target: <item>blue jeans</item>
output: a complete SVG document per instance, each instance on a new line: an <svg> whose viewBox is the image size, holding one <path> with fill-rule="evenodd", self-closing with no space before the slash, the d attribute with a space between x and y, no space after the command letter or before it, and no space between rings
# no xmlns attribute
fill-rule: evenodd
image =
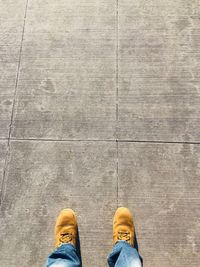
<svg viewBox="0 0 200 267"><path fill-rule="evenodd" d="M110 267L141 267L142 265L138 251L127 243L126 241L120 241L115 244L111 253L108 258L108 263ZM76 250L73 245L69 244L63 244L54 251L49 257L46 264L46 267L81 267L81 262L79 258Z"/></svg>

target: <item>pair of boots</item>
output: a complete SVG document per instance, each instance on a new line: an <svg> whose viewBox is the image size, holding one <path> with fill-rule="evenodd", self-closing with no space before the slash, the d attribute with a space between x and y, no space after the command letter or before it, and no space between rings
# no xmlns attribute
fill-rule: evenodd
<svg viewBox="0 0 200 267"><path fill-rule="evenodd" d="M108 258L108 263L110 267L140 267L141 265L140 257L137 251L134 247L135 234L133 218L131 212L126 208L122 207L117 209L114 216L113 221L113 242L114 246L112 252ZM60 213L57 219L55 227L55 250L49 257L47 261L46 267L80 267L81 265L76 249L77 245L78 235L77 221L75 213L72 209L63 209Z"/></svg>

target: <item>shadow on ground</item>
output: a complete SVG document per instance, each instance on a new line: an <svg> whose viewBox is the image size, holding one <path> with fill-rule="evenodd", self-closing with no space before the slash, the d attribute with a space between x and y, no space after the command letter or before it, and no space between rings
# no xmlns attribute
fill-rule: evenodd
<svg viewBox="0 0 200 267"><path fill-rule="evenodd" d="M134 247L138 252L140 256L140 259L142 263L142 267L143 265L143 259L140 254L139 251L139 247L137 239L136 231L135 230L134 239Z"/></svg>

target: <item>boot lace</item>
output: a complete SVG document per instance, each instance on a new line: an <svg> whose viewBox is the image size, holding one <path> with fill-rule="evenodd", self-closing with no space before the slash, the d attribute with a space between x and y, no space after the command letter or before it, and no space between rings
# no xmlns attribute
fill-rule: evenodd
<svg viewBox="0 0 200 267"><path fill-rule="evenodd" d="M130 232L119 231L118 234L118 240L130 241Z"/></svg>
<svg viewBox="0 0 200 267"><path fill-rule="evenodd" d="M72 233L68 232L64 232L66 233L61 233L60 236L59 240L61 244L62 243L68 243L72 241Z"/></svg>

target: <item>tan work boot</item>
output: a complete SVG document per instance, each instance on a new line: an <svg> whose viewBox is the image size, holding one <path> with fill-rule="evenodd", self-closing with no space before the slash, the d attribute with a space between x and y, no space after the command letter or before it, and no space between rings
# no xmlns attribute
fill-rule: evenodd
<svg viewBox="0 0 200 267"><path fill-rule="evenodd" d="M74 246L76 246L77 236L77 221L76 216L73 210L71 209L63 209L57 218L55 228L55 246L56 248L65 243L69 243L73 245Z"/></svg>
<svg viewBox="0 0 200 267"><path fill-rule="evenodd" d="M121 207L116 210L113 220L113 242L114 244L119 241L123 240L128 242L130 245L134 246L134 226L133 217L131 213L128 208L123 207Z"/></svg>

